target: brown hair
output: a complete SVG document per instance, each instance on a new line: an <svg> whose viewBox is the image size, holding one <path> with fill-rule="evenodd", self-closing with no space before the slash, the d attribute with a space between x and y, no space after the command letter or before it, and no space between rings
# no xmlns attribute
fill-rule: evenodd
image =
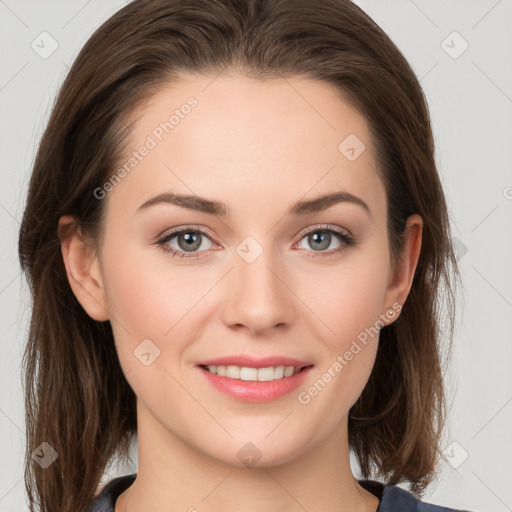
<svg viewBox="0 0 512 512"><path fill-rule="evenodd" d="M409 482L416 496L422 493L435 474L446 407L442 367L442 336L446 330L450 349L455 319L455 300L452 276L460 277L451 240L447 206L435 163L433 138L427 103L419 82L401 52L367 14L348 0L135 0L121 9L96 30L78 55L59 92L35 159L19 239L19 257L33 296L30 330L23 360L27 435L26 444L25 483L32 511L36 497L43 512L84 510L92 499L107 465L116 454L127 460L131 438L136 432L136 398L119 365L110 322L97 322L87 315L70 288L63 262L57 225L61 215L71 214L83 231L99 242L105 202L95 199L94 190L105 182L121 162L128 134L130 116L147 98L184 72L215 75L229 67L256 79L302 76L330 82L364 115L369 125L388 202L388 236L393 266L404 248L403 233L407 217L417 212L424 222L421 252L409 295L397 320L382 329L374 370L349 416L349 441L365 477L380 475L389 483ZM57 451L59 457L44 470L30 455L44 441ZM447 325L440 322L443 311L447 313Z"/></svg>

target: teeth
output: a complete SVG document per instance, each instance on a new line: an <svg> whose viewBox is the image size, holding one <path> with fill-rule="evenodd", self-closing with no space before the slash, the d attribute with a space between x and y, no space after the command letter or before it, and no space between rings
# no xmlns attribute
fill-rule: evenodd
<svg viewBox="0 0 512 512"><path fill-rule="evenodd" d="M289 377L300 371L300 368L296 368L292 366L284 366L261 368L240 367L233 365L226 366L208 365L206 367L211 373L239 380L250 381L270 381Z"/></svg>

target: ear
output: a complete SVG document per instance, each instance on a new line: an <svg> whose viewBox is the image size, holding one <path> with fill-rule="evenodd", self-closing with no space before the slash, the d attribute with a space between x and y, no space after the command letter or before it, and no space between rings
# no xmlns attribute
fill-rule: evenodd
<svg viewBox="0 0 512 512"><path fill-rule="evenodd" d="M405 228L406 240L403 252L400 259L398 267L395 271L391 273L383 304L385 309L382 313L383 318L390 317L386 313L392 305L398 303L402 307L406 300L412 285L414 275L420 254L422 238L423 220L419 215L415 214L408 217ZM387 325L397 318L400 310L393 308L395 317L390 321L385 321L384 325Z"/></svg>
<svg viewBox="0 0 512 512"><path fill-rule="evenodd" d="M68 280L75 296L90 317L98 321L107 321L110 316L108 312L99 262L98 258L89 240L84 237L76 219L66 214L59 219L58 232L61 243L61 249Z"/></svg>

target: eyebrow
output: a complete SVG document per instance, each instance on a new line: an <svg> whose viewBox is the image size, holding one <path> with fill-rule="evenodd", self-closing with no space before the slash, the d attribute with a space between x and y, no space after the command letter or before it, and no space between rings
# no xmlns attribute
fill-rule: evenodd
<svg viewBox="0 0 512 512"><path fill-rule="evenodd" d="M208 199L194 195L183 195L171 192L163 192L151 198L138 207L136 213L141 212L156 204L167 203L176 205L186 209L198 211L220 217L229 217L231 214L229 207L223 202ZM372 215L368 204L358 197L346 191L342 191L320 196L311 200L300 200L290 207L287 213L289 215L301 216L316 212L323 211L338 203L351 203L361 206L368 214L371 218Z"/></svg>

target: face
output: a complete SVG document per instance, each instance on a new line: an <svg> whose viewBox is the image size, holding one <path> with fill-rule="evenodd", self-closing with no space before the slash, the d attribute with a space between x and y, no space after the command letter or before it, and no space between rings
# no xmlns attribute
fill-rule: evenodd
<svg viewBox="0 0 512 512"><path fill-rule="evenodd" d="M377 350L379 321L398 296L390 286L392 279L386 227L386 193L378 174L367 121L326 82L298 78L263 82L228 74L217 77L187 77L164 88L138 111L121 178L115 185L107 183L97 195L106 203L104 239L97 256L100 281L122 369L138 398L139 421L154 425L162 435L179 440L203 454L234 465L242 465L239 452L249 441L258 448L261 465L287 461L314 447L346 421L348 411L360 395L370 375ZM291 357L311 365L296 388L272 400L248 401L216 389L198 363L231 355ZM295 204L342 192L358 199L324 203L322 208L291 208ZM142 208L150 199L164 193L193 196L193 204L154 201ZM198 198L223 204L225 215L206 206L201 211L190 207L201 204Z"/></svg>

